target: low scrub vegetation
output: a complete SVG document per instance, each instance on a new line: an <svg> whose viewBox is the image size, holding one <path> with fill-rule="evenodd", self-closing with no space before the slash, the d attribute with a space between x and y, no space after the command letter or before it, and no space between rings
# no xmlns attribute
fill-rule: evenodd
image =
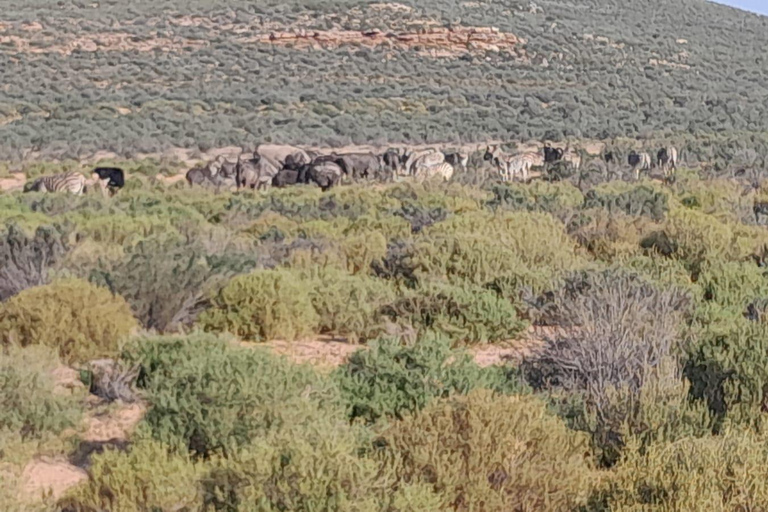
<svg viewBox="0 0 768 512"><path fill-rule="evenodd" d="M95 358L116 356L120 342L135 330L137 325L128 305L122 297L112 295L109 291L76 279L64 279L50 284L27 289L0 305L0 340L5 345L27 346L40 344L50 347L67 362L80 362Z"/></svg>
<svg viewBox="0 0 768 512"><path fill-rule="evenodd" d="M62 511L373 511L699 510L759 510L766 505L760 486L768 386L768 286L766 229L744 212L763 194L750 182L681 169L675 183L563 179L522 184L489 182L471 171L454 183L352 185L323 192L303 186L265 192L216 193L137 180L110 198L11 193L0 196L8 221L0 241L0 475L14 486L23 485L25 464L37 453L80 462L72 448L83 434L94 402L117 412L127 404L146 411L127 444L90 454L87 480L51 502ZM77 371L85 385L58 386L58 360ZM13 491L2 495L11 510L27 510ZM300 364L334 355L334 369Z"/></svg>

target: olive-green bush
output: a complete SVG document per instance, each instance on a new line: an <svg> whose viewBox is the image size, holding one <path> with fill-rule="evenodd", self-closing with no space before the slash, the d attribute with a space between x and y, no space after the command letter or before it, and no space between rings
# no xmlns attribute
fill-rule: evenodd
<svg viewBox="0 0 768 512"><path fill-rule="evenodd" d="M217 453L228 453L275 429L290 425L299 426L313 423L320 417L341 419L344 415L339 392L333 383L315 373L311 368L297 365L266 352L252 349L235 347L210 335L194 335L190 337L151 338L139 340L122 355L127 364L141 366L137 386L145 395L151 406L144 419L144 426L154 438L167 444L185 448L196 454L207 456Z"/></svg>
<svg viewBox="0 0 768 512"><path fill-rule="evenodd" d="M104 510L115 512L154 511L164 512L183 511L203 511L203 496L198 481L201 476L202 467L185 454L170 451L168 447L157 441L142 439L130 447L126 453L111 448L93 456L89 470L89 480L69 491L60 502L61 509L77 512L94 512Z"/></svg>
<svg viewBox="0 0 768 512"><path fill-rule="evenodd" d="M302 512L321 510L373 512L386 509L377 505L379 501L389 499L386 478L382 478L379 464L372 458L361 456L367 436L361 436L360 430L344 423L320 418L313 422L301 425L287 425L261 436L256 437L248 444L230 453L227 458L215 457L211 460L209 472L202 481L208 510L275 511L288 510Z"/></svg>
<svg viewBox="0 0 768 512"><path fill-rule="evenodd" d="M697 331L691 345L688 349L689 355L685 369L685 375L691 383L691 394L696 398L701 399L709 406L710 410L722 420L727 416L729 421L761 425L763 413L768 404L768 326L763 323L751 322L740 316L729 318L726 323L706 326Z"/></svg>
<svg viewBox="0 0 768 512"><path fill-rule="evenodd" d="M119 343L137 328L137 323L124 299L111 293L107 290L76 279L64 279L51 284L28 289L0 305L0 342L5 345L16 344L23 346L38 344L50 347L59 353L62 359L68 362L81 362L96 358L114 356L118 351Z"/></svg>
<svg viewBox="0 0 768 512"><path fill-rule="evenodd" d="M308 275L305 279L312 305L319 319L318 326L320 332L346 338L353 342L370 339L382 333L384 329L384 319L380 309L395 299L396 292L388 282L363 275L351 275L344 271L328 267L318 271L313 275Z"/></svg>
<svg viewBox="0 0 768 512"><path fill-rule="evenodd" d="M692 269L697 270L703 265L723 261L742 261L754 255L768 243L768 235L760 227L743 225L730 221L722 221L701 211L678 208L669 213L665 229L668 236L677 246L675 257L681 259Z"/></svg>
<svg viewBox="0 0 768 512"><path fill-rule="evenodd" d="M47 347L33 346L22 348L12 346L0 348L0 437L6 433L18 434L24 439L41 439L48 435L54 435L76 426L83 412L82 397L76 394L56 393L52 371L58 367L58 359Z"/></svg>
<svg viewBox="0 0 768 512"><path fill-rule="evenodd" d="M297 339L317 333L320 321L309 295L306 281L301 279L297 272L285 269L258 270L246 275L235 277L217 293L212 302L212 306L200 316L199 323L205 330L222 332L226 331L249 340Z"/></svg>
<svg viewBox="0 0 768 512"><path fill-rule="evenodd" d="M408 291L400 298L383 308L382 312L394 322L406 323L420 330L430 330L443 335L455 343L467 345L508 341L513 339L524 331L526 323L520 320L514 305L494 291L474 285L457 286L436 282L420 283L418 288Z"/></svg>
<svg viewBox="0 0 768 512"><path fill-rule="evenodd" d="M562 224L550 216L542 213L514 212L502 212L494 214L477 212L451 218L425 229L425 236L417 239L412 248L411 261L416 276L422 278L447 278L453 282L462 281L480 285L484 285L501 276L512 276L518 278L521 283L541 289L548 287L556 274L580 265L580 260L575 251L575 244L567 235Z"/></svg>
<svg viewBox="0 0 768 512"><path fill-rule="evenodd" d="M622 212L628 215L646 216L656 220L663 219L668 209L669 193L661 188L650 184L630 184L618 182L611 182L597 187L586 194L584 204L586 208L599 207L604 208L610 213Z"/></svg>
<svg viewBox="0 0 768 512"><path fill-rule="evenodd" d="M444 508L458 511L483 510L491 512L535 510L567 511L586 504L593 487L601 478L591 465L588 438L567 428L563 422L549 412L545 404L534 397L501 397L480 389L468 395L433 402L422 411L390 425L382 435L384 458L394 468L399 482L418 482L430 485L445 497Z"/></svg>
<svg viewBox="0 0 768 512"><path fill-rule="evenodd" d="M696 510L705 510L721 512L732 512L744 510L763 510L768 508L768 490L765 483L768 464L768 446L763 436L747 431L732 430L721 435L696 438L684 438L671 442L656 443L642 449L636 444L631 447L606 483L607 489L603 501L609 509L622 511L637 510L665 512L680 512Z"/></svg>
<svg viewBox="0 0 768 512"><path fill-rule="evenodd" d="M523 389L521 381L513 370L500 367L480 368L467 353L452 350L448 339L432 335L426 335L412 344L406 344L399 340L385 338L372 343L369 348L355 352L346 363L334 373L334 378L339 384L351 418L361 418L371 423L383 417L399 417L418 411L435 398L463 394L477 388L487 388L502 392L511 392Z"/></svg>

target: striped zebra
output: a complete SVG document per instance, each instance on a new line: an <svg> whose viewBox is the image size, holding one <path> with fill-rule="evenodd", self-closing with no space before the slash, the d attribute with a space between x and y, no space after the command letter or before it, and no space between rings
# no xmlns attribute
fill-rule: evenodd
<svg viewBox="0 0 768 512"><path fill-rule="evenodd" d="M657 154L657 165L662 168L665 177L669 177L670 171L677 170L678 157L678 153L676 148L672 146L668 146L659 150Z"/></svg>
<svg viewBox="0 0 768 512"><path fill-rule="evenodd" d="M467 171L468 167L469 159L469 155L465 153L459 152L444 152L445 160L448 163L454 166L455 169L458 165L463 171Z"/></svg>
<svg viewBox="0 0 768 512"><path fill-rule="evenodd" d="M574 150L568 149L563 155L562 160L567 163L571 165L574 170L578 172L580 168L582 161L580 154Z"/></svg>
<svg viewBox="0 0 768 512"><path fill-rule="evenodd" d="M417 162L421 161L430 155L439 153L435 148L428 148L423 150L416 150L411 152L407 152L404 156L402 174L406 176L413 176ZM432 156L426 161L435 161L432 159L439 159L439 156Z"/></svg>
<svg viewBox="0 0 768 512"><path fill-rule="evenodd" d="M639 153L632 151L628 157L628 162L632 167L636 180L639 180L639 176L641 171L646 171L650 170L652 165L652 161L650 155L645 152Z"/></svg>
<svg viewBox="0 0 768 512"><path fill-rule="evenodd" d="M436 165L426 166L418 166L414 174L417 181L424 181L439 177L440 177L445 181L449 181L455 172L455 167L447 162L443 162Z"/></svg>
<svg viewBox="0 0 768 512"><path fill-rule="evenodd" d="M509 155L504 153L499 150L498 146L488 146L485 153L484 160L493 162L502 178L502 181L506 182L510 181L516 176L520 175L523 181L527 181L531 168L536 167L541 167L544 163L544 157L537 152L528 152L515 155Z"/></svg>
<svg viewBox="0 0 768 512"><path fill-rule="evenodd" d="M76 195L81 195L85 192L86 184L86 178L80 173L70 171L65 173L49 176L45 176L37 179L33 182L25 185L24 192L67 192Z"/></svg>

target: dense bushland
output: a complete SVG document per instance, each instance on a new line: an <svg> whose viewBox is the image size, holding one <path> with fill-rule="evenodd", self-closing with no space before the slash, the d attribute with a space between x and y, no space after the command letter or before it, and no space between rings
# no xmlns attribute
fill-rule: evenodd
<svg viewBox="0 0 768 512"><path fill-rule="evenodd" d="M358 185L323 192L307 187L252 193L218 194L139 180L110 199L17 193L0 196L11 216L0 245L8 286L0 306L0 475L14 486L23 480L24 462L40 451L65 456L79 434L84 402L80 393L60 395L50 376L57 357L80 371L91 392L119 409L122 400L145 402L146 412L128 447L91 455L88 480L61 499L60 510L338 511L549 510L685 510L723 503L721 510L760 509L765 501L758 483L768 386L766 230L747 212L765 193L747 178L709 179L706 172L682 170L675 184L613 182L586 186L572 180L519 185L472 179L471 169L463 183ZM270 341L299 351L326 338L358 345L333 371L320 371L272 354ZM483 367L477 353L524 360ZM10 510L26 510L6 493ZM98 367L114 368L114 373L98 378Z"/></svg>

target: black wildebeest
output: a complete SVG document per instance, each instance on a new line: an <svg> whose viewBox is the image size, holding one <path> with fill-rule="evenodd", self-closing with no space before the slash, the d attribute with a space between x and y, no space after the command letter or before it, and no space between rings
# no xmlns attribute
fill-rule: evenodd
<svg viewBox="0 0 768 512"><path fill-rule="evenodd" d="M657 165L662 168L664 175L668 177L670 173L670 170L677 170L678 153L675 147L670 146L660 149L657 153Z"/></svg>
<svg viewBox="0 0 768 512"><path fill-rule="evenodd" d="M651 166L651 159L647 152L639 153L633 150L629 153L627 161L634 171L635 175L635 179L639 179L640 172L646 170L650 170Z"/></svg>
<svg viewBox="0 0 768 512"><path fill-rule="evenodd" d="M125 185L125 175L123 170L119 168L109 167L98 167L93 170L92 174L95 180L99 183L99 187L104 195L113 195Z"/></svg>
<svg viewBox="0 0 768 512"><path fill-rule="evenodd" d="M314 183L320 187L323 191L327 191L334 186L338 185L344 172L338 164L333 162L313 162L313 163L303 166L299 170L298 182L305 183Z"/></svg>
<svg viewBox="0 0 768 512"><path fill-rule="evenodd" d="M277 173L272 179L272 186L280 188L301 183L303 182L299 179L303 177L301 171L287 168L284 168Z"/></svg>
<svg viewBox="0 0 768 512"><path fill-rule="evenodd" d="M549 145L545 145L543 149L544 155L544 163L554 163L560 161L563 157L564 153L563 149L559 148L554 148Z"/></svg>

